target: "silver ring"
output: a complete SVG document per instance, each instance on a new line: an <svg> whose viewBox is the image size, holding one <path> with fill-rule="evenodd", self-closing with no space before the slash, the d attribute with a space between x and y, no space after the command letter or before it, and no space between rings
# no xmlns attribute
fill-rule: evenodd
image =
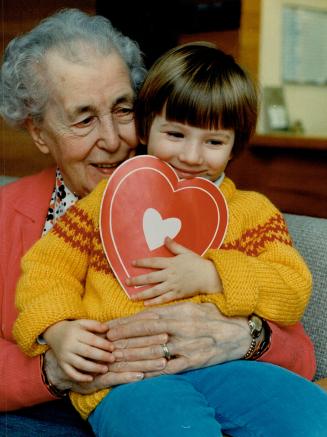
<svg viewBox="0 0 327 437"><path fill-rule="evenodd" d="M161 344L162 349L163 351L164 357L168 360L172 359L171 358L171 355L167 344L165 343L166 344Z"/></svg>

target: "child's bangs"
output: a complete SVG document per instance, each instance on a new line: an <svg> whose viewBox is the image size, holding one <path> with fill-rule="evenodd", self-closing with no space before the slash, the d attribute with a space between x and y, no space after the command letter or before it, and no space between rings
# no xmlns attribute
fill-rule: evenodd
<svg viewBox="0 0 327 437"><path fill-rule="evenodd" d="M214 130L225 129L236 129L239 115L235 107L235 103L228 100L217 86L217 90L213 90L211 85L203 87L195 87L184 85L183 89L170 93L165 105L167 120L174 121L187 124L198 128Z"/></svg>

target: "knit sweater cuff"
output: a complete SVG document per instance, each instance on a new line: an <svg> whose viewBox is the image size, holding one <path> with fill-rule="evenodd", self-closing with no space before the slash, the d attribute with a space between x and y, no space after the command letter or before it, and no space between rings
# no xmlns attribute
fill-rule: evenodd
<svg viewBox="0 0 327 437"><path fill-rule="evenodd" d="M220 276L223 287L223 292L214 294L201 295L204 302L210 302L216 304L220 311L227 316L245 316L253 313L257 303L259 295L258 287L254 275L251 274L251 271L241 267L244 265L244 255L234 251L216 250L210 250L206 253L205 257L213 262Z"/></svg>
<svg viewBox="0 0 327 437"><path fill-rule="evenodd" d="M28 311L20 313L14 325L13 334L17 342L23 351L25 353L30 356L40 355L48 349L48 345L42 345L37 342L37 338L50 326L60 321L67 320L67 319L74 320L86 318L87 315L82 306L80 300L74 304L70 299L69 305L64 299L60 299L60 306L58 302L49 302L43 301L43 305L39 307L36 303L34 310L30 307Z"/></svg>

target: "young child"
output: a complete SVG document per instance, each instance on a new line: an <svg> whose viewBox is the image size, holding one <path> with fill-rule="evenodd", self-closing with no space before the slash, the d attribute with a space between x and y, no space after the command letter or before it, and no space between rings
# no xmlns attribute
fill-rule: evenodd
<svg viewBox="0 0 327 437"><path fill-rule="evenodd" d="M141 90L136 108L139 134L149 153L169 163L181 178L206 177L219 186L226 198L229 209L229 224L224 243L219 250L208 250L203 258L169 239L166 244L175 256L168 258L152 258L135 261L135 265L153 268L154 272L129 279L129 285L155 284L132 300L127 297L110 269L101 244L99 229L99 212L106 181L102 181L92 193L72 206L52 230L33 247L23 259L22 268L23 273L18 286L17 303L20 313L14 328L14 334L22 349L29 355L41 354L51 346L61 366L72 379L89 382L92 373L107 372L107 364L113 361L109 342L104 338L105 322L114 318L127 316L141 311L145 304L158 304L188 297L191 301L213 303L227 316L255 314L283 324L291 324L300 319L310 296L311 275L299 253L294 249L281 213L263 195L237 190L233 182L224 176L224 171L230 159L242 149L255 129L257 114L257 93L253 82L232 57L225 54L209 43L191 43L172 49L154 64ZM176 411L184 424L185 414L197 424L187 435L216 436L226 424L219 416L219 405L225 401L214 382L231 379L222 372L234 364L228 363L178 375L161 376L88 395L70 392L72 403L84 419L89 417L96 435L112 435L109 430L115 405L124 410L124 402L132 398L140 386L140 394L131 410L146 402L143 421L148 421L150 416L160 429L153 433L149 423L148 435L167 435L167 424L175 420ZM252 366L255 376L258 368L270 371L289 375L285 370L260 363L242 361L236 366ZM211 412L205 411L196 398L200 391ZM179 425L173 435L178 435L183 426ZM267 404L267 410L275 408L276 400L273 406ZM179 398L181 402L181 411L176 403ZM169 351L164 349L165 356L169 359Z"/></svg>

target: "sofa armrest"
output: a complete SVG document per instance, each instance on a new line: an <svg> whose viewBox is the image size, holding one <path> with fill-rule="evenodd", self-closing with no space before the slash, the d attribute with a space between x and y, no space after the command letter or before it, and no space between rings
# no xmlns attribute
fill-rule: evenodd
<svg viewBox="0 0 327 437"><path fill-rule="evenodd" d="M327 219L289 214L284 214L291 235L295 245L307 263L313 275L313 289L310 301L302 320L304 327L314 343L317 361L317 371L314 379L327 378L327 347L326 343L327 335Z"/></svg>

